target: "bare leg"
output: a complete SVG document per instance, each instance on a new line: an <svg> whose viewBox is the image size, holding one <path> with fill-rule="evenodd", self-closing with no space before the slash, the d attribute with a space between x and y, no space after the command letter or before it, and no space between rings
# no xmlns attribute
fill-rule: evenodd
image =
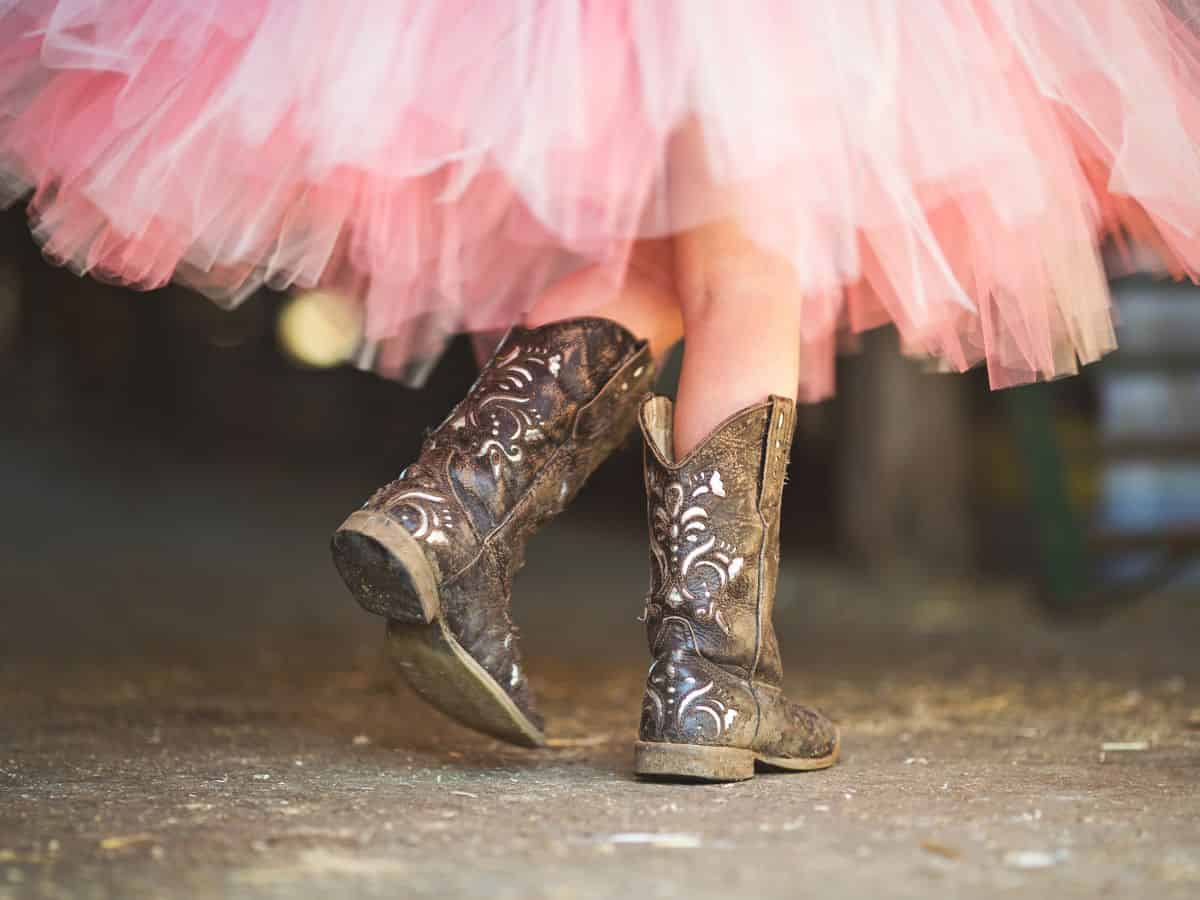
<svg viewBox="0 0 1200 900"><path fill-rule="evenodd" d="M733 220L721 220L678 235L675 240L676 283L681 301L686 341L675 419L675 457L682 458L728 416L773 395L794 399L799 381L800 353L798 289L790 265L754 245Z"/></svg>
<svg viewBox="0 0 1200 900"><path fill-rule="evenodd" d="M552 287L538 301L527 317L526 324L533 327L576 317L598 315L618 322L639 338L649 340L652 353L659 359L681 338L683 326L673 280L672 247L670 240L639 241L634 249L625 281L615 296L611 282L595 268L582 270Z"/></svg>

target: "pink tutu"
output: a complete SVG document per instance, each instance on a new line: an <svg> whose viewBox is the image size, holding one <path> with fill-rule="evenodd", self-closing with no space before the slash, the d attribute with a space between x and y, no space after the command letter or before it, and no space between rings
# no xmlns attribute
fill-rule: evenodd
<svg viewBox="0 0 1200 900"><path fill-rule="evenodd" d="M1185 0L753 0L558 0L551 2L220 0L0 0L0 164L9 200L32 188L31 219L47 254L78 269L150 289L177 277L230 304L260 285L331 285L357 298L380 368L433 356L453 332L501 328L519 319L546 285L583 265L601 266L620 281L633 239L670 234L718 217L735 216L756 242L794 267L806 360L801 396L813 400L830 392L837 334L893 322L908 349L959 370L985 360L995 387L1068 373L1115 346L1100 242L1147 247L1165 272L1194 277L1200 268L1200 47ZM679 153L682 133L699 136L699 152Z"/></svg>

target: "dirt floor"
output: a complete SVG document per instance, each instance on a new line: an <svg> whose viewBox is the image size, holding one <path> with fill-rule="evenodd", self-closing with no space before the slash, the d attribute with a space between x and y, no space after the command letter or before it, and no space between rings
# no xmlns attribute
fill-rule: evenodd
<svg viewBox="0 0 1200 900"><path fill-rule="evenodd" d="M1159 596L1098 626L1065 630L1041 623L1019 589L936 580L901 572L871 579L805 560L789 560L780 588L781 639L793 691L830 711L844 730L845 760L826 773L761 775L747 784L708 786L642 783L631 776L631 750L645 661L637 622L648 569L636 511L603 526L574 513L535 542L517 606L556 746L538 753L509 748L449 724L396 685L381 655L382 625L354 608L328 563L324 543L341 512L359 502L358 486L328 485L296 507L295 480L265 473L236 487L201 466L108 483L87 476L63 485L63 460L38 457L5 485L12 521L0 551L5 617L0 636L0 898L275 897L825 897L1200 897L1200 612L1194 592Z"/></svg>

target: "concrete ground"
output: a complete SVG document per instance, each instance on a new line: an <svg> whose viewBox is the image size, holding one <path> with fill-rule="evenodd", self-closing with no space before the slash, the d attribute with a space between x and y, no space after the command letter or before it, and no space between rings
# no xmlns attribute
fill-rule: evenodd
<svg viewBox="0 0 1200 900"><path fill-rule="evenodd" d="M630 773L644 662L638 616L648 571L637 507L602 518L575 509L534 543L516 607L555 746L539 753L510 748L459 729L397 686L381 656L382 624L355 608L327 561L326 536L371 485L325 473L276 468L236 474L204 465L114 458L105 463L14 445L5 448L7 522L0 548L0 898L275 897L824 897L1195 898L1200 892L1200 610L1187 593L1158 596L1095 627L1065 631L1040 622L1017 587L942 581L903 572L871 579L823 563L789 559L779 595L781 637L792 691L828 710L843 727L845 759L827 773L760 776L748 783L720 786L641 783Z"/></svg>

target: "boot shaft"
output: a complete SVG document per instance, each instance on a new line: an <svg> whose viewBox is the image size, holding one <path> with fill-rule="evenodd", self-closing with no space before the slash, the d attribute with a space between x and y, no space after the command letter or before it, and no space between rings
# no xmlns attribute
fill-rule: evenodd
<svg viewBox="0 0 1200 900"><path fill-rule="evenodd" d="M782 679L779 651L771 619L778 577L780 502L794 424L794 403L775 397L733 415L681 461L675 458L672 434L673 407L669 399L655 396L642 404L641 423L645 439L645 465L651 557L651 586L645 613L650 652L658 659L671 650L691 647L700 656L737 677L777 687Z"/></svg>
<svg viewBox="0 0 1200 900"><path fill-rule="evenodd" d="M385 508L430 549L445 577L473 561L489 537L509 525L526 526L557 513L633 426L638 398L648 392L654 370L647 346L614 321L586 317L531 329L517 326L508 332L464 399L425 439L419 459L367 501L370 508Z"/></svg>

